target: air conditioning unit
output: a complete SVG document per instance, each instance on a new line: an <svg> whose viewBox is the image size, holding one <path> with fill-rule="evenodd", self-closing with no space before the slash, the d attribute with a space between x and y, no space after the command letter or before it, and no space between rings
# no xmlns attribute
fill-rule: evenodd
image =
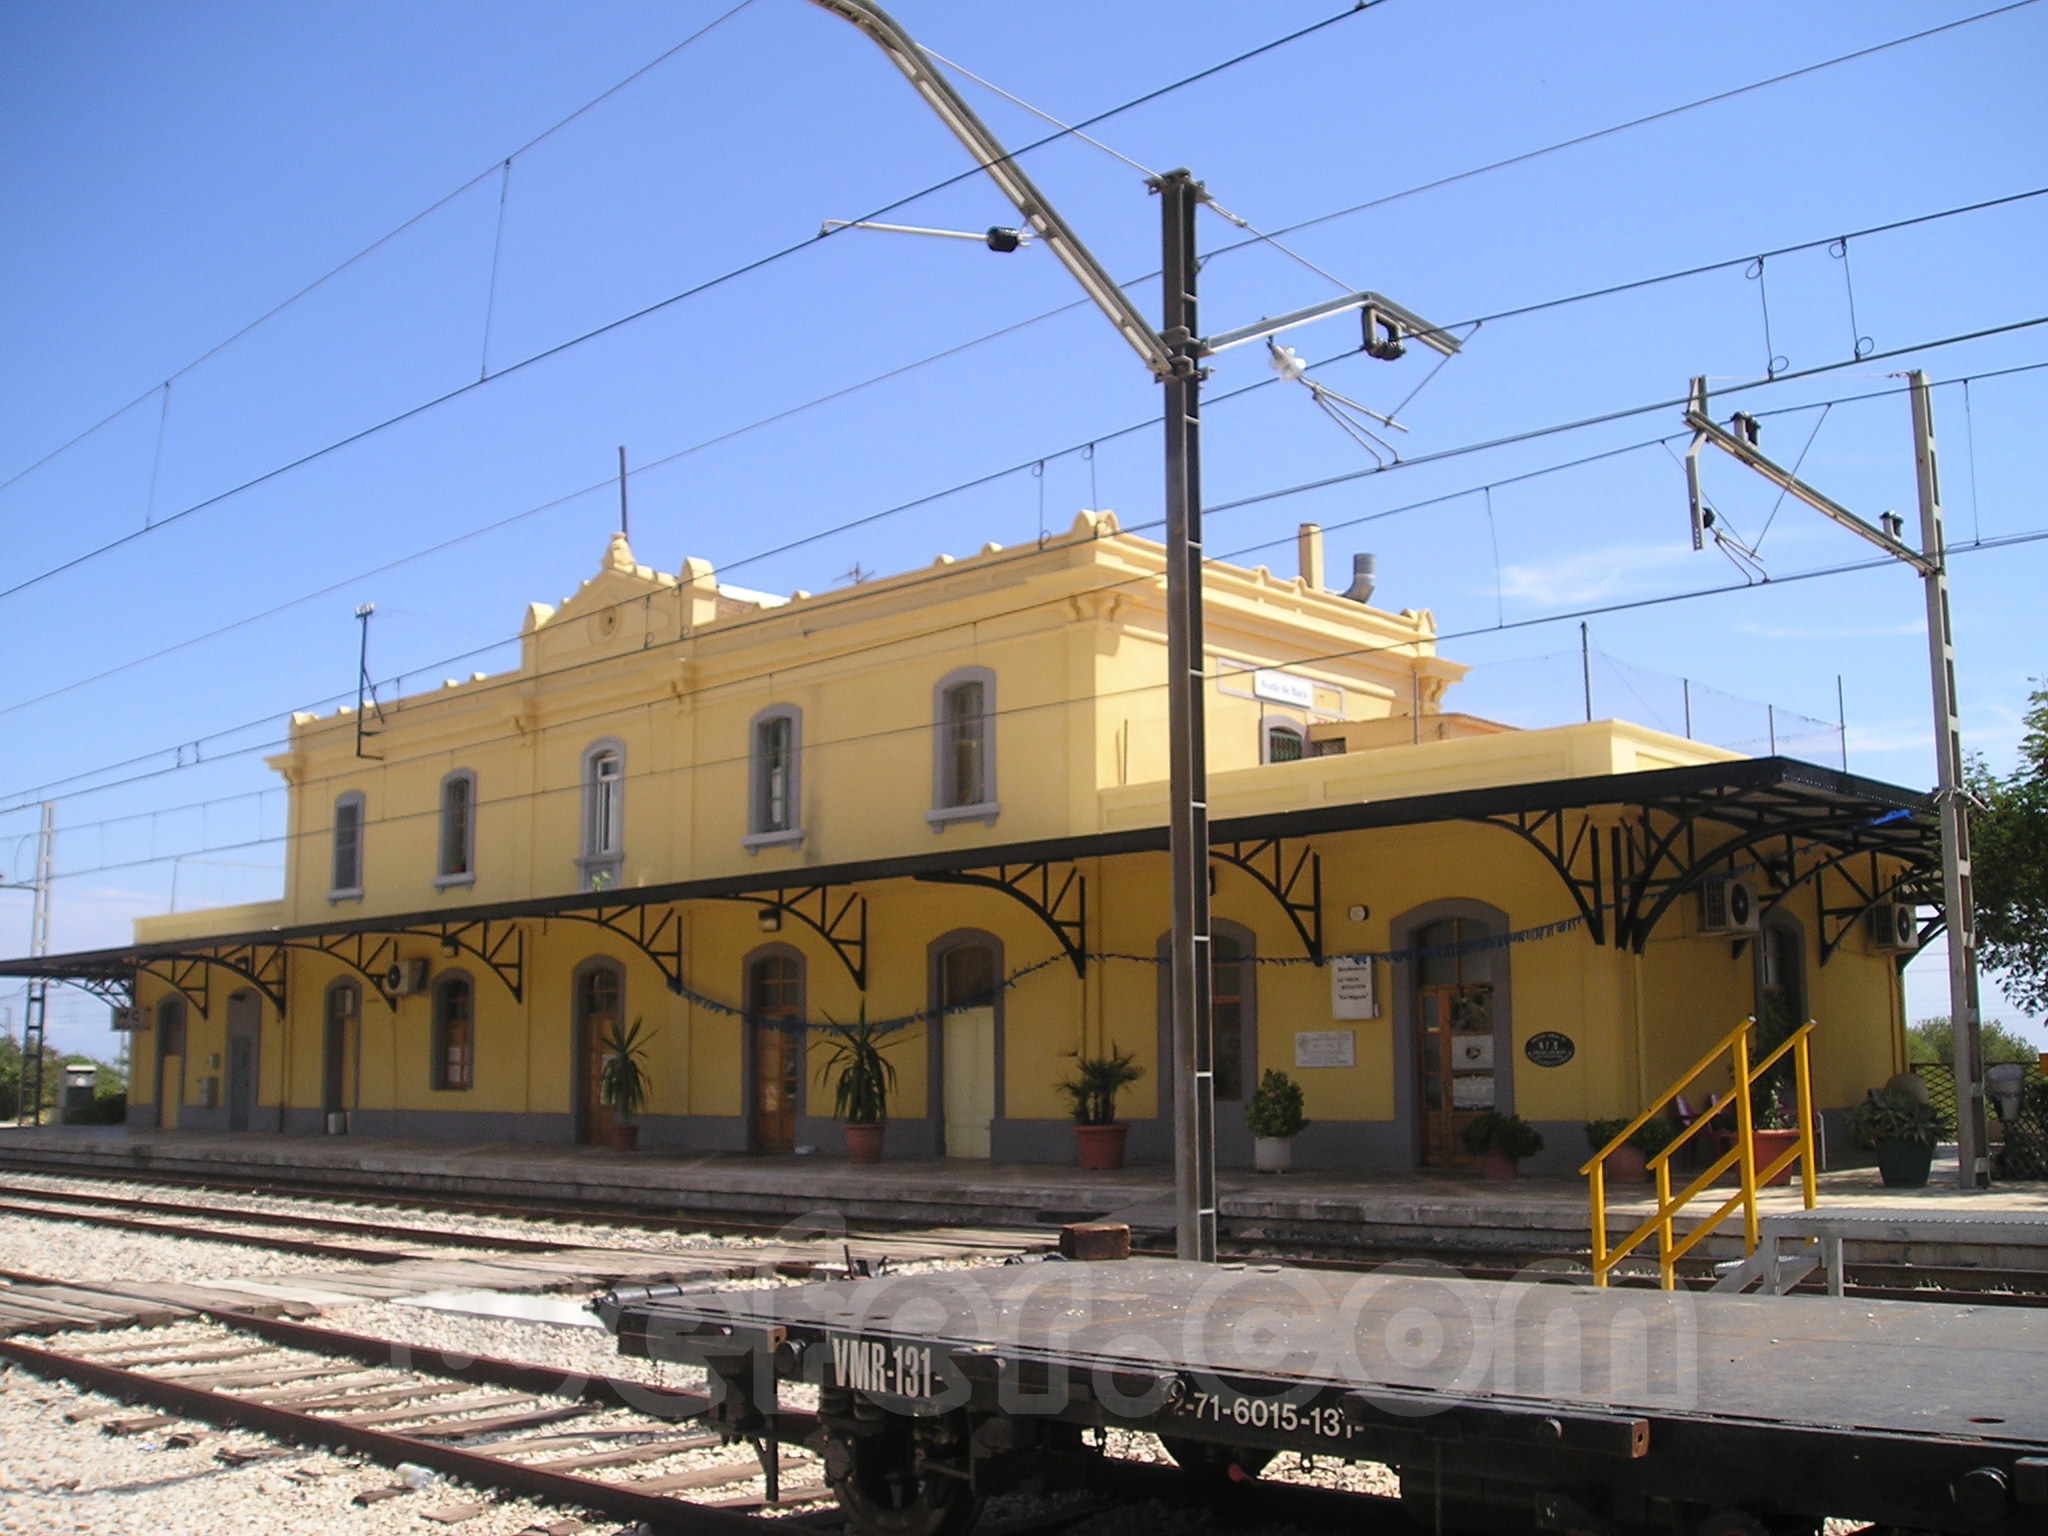
<svg viewBox="0 0 2048 1536"><path fill-rule="evenodd" d="M1758 905L1755 893L1749 884L1737 877L1716 877L1705 882L1699 889L1699 932L1704 935L1754 933L1758 927Z"/></svg>
<svg viewBox="0 0 2048 1536"><path fill-rule="evenodd" d="M148 1011L144 1008L131 1006L117 1006L112 1009L110 1024L111 1029L117 1032L133 1032L147 1029L149 1025Z"/></svg>
<svg viewBox="0 0 2048 1536"><path fill-rule="evenodd" d="M422 957L392 962L384 975L383 988L388 995L395 997L417 995L427 991L430 962Z"/></svg>
<svg viewBox="0 0 2048 1536"><path fill-rule="evenodd" d="M1871 948L1877 952L1892 953L1916 951L1920 946L1918 918L1916 908L1907 903L1883 902L1873 907L1868 916L1868 934Z"/></svg>

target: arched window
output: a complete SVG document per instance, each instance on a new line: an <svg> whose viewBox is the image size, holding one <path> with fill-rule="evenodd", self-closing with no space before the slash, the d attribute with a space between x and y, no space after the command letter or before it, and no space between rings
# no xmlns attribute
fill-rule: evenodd
<svg viewBox="0 0 2048 1536"><path fill-rule="evenodd" d="M329 900L360 898L363 893L363 862L364 796L361 791L349 791L336 799L334 806Z"/></svg>
<svg viewBox="0 0 2048 1536"><path fill-rule="evenodd" d="M926 820L937 827L952 821L980 819L993 824L1000 809L995 793L995 678L987 668L961 668L941 679L934 691L934 728L933 808Z"/></svg>
<svg viewBox="0 0 2048 1536"><path fill-rule="evenodd" d="M624 746L613 739L587 747L583 757L581 850L578 861L580 884L583 889L615 888L620 882L623 859L623 810Z"/></svg>
<svg viewBox="0 0 2048 1536"><path fill-rule="evenodd" d="M437 866L435 884L441 887L472 884L474 880L476 777L471 770L458 770L446 776L441 783Z"/></svg>
<svg viewBox="0 0 2048 1536"><path fill-rule="evenodd" d="M432 1087L437 1090L467 1090L473 1086L475 1034L473 985L468 975L459 972L445 974L437 979L432 990Z"/></svg>
<svg viewBox="0 0 2048 1536"><path fill-rule="evenodd" d="M1265 763L1292 762L1302 760L1306 754L1305 733L1300 725L1292 721L1268 717L1261 725L1261 761Z"/></svg>
<svg viewBox="0 0 2048 1536"><path fill-rule="evenodd" d="M759 712L749 725L749 820L744 845L750 848L801 842L801 710L791 705L777 705Z"/></svg>
<svg viewBox="0 0 2048 1536"><path fill-rule="evenodd" d="M162 998L156 1006L156 1026L157 1030L156 1053L158 1057L183 1057L185 1050L186 1020L186 1005L183 998L175 995Z"/></svg>

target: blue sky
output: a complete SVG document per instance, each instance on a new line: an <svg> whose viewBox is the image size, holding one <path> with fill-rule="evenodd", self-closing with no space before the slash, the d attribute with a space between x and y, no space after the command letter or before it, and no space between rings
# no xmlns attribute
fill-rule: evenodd
<svg viewBox="0 0 2048 1536"><path fill-rule="evenodd" d="M525 602L560 598L593 568L616 513L606 478L628 444L637 555L668 570L696 554L749 587L826 589L854 564L885 572L1061 525L1092 503L1139 525L1158 516L1157 440L1155 387L1098 315L1071 306L1072 283L1047 255L861 233L825 240L201 509L175 515L365 427L961 171L964 158L871 44L802 0L757 0L496 172L510 153L729 9L728 4L22 4L0 10L0 480L136 399L135 407L0 492L5 588L128 534L118 549L0 599L0 808L58 795L57 948L120 942L135 913L274 893L282 803L260 761L289 711L353 692L357 603L375 601L374 671L412 688L504 664ZM1300 230L1282 252L1205 218L1204 320L1211 330L1366 286L1445 324L2048 186L2048 6L2031 5L1710 106ZM1953 541L2048 529L2037 436L2048 371L1987 375L2048 360L2048 327L1853 364L1858 335L1878 353L2048 314L2048 197L1771 257L1758 284L1741 266L1483 325L1452 364L1338 358L1317 377L1378 410L1399 402L1411 458L1676 397L1695 372L1727 383L1851 362L1740 397L1766 418L1764 447L1865 514L1913 507L1907 410L1889 369L1933 373ZM1270 231L1992 8L1917 0L1673 8L1606 2L1392 1L1100 125L1096 136L1146 167L1191 166L1228 210ZM1452 654L1477 665L1468 708L1560 721L1578 712L1577 623L1525 620L1741 580L1729 559L1690 552L1670 409L1218 511L1211 550L1290 572L1296 522L1329 524L1333 568L1376 551L1382 602L1434 609ZM1740 738L1777 706L1801 755L1832 761L1838 685L1851 769L1914 786L1933 773L1918 584L1898 568L1591 617L1598 710L1671 724L1681 673ZM894 11L928 47L1056 116L1089 115L1345 8L1334 0L898 3ZM2005 767L2040 654L2036 596L2048 546L2020 544L1955 560L1955 615L1968 744ZM1219 397L1272 376L1253 347L1219 359L1207 422L1207 498L1214 505L1372 466L1295 385ZM1031 154L1028 169L1149 312L1156 306L1156 205L1131 166L1071 139ZM1709 466L1712 495L1775 577L1858 559L1861 545L1725 462ZM1009 220L993 189L973 178L899 209L896 220L971 229ZM394 228L469 182L474 185L195 368L186 365ZM761 551L1001 470L1015 472L778 556ZM34 812L0 812L0 867L28 875ZM98 1006L58 993L58 1037L103 1046ZM753 423L1011 326L1010 333L750 431ZM969 83L977 109L1012 144L1044 126ZM1938 954L1911 971L1912 1012L1944 1012ZM0 892L0 950L26 948L27 896ZM1297 336L1304 356L1335 359L1356 341L1341 321Z"/></svg>

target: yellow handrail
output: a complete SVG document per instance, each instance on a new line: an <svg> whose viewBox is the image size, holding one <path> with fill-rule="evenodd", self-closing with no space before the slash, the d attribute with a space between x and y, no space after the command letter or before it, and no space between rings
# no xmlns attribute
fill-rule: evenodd
<svg viewBox="0 0 2048 1536"><path fill-rule="evenodd" d="M1589 1178L1592 1268L1596 1286L1606 1286L1609 1272L1653 1234L1657 1234L1660 1280L1663 1289L1675 1289L1675 1265L1740 1205L1744 1213L1744 1255L1753 1253L1759 1240L1756 1191L1798 1160L1805 1208L1812 1209L1817 1201L1812 1133L1813 1118L1809 1038L1816 1022L1809 1020L1759 1062L1750 1064L1749 1032L1756 1022L1752 1017L1732 1030L1579 1169ZM1731 1092L1736 1120L1735 1146L1715 1159L1674 1197L1671 1188L1671 1158L1718 1115L1701 1113L1663 1148L1645 1160L1657 1186L1657 1210L1617 1245L1608 1244L1604 1166L1606 1159L1725 1055L1731 1060ZM1789 1052L1793 1057L1798 1123L1794 1144L1760 1169L1756 1163L1750 1091ZM1674 1234L1673 1217L1732 1168L1739 1169L1736 1192L1679 1240Z"/></svg>

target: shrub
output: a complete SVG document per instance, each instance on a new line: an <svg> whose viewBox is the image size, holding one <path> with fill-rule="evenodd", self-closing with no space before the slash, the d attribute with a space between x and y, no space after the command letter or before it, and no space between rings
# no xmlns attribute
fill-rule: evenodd
<svg viewBox="0 0 2048 1536"><path fill-rule="evenodd" d="M1494 1150L1517 1162L1542 1151L1545 1145L1543 1135L1517 1115L1487 1111L1476 1116L1462 1127L1460 1134L1466 1150L1475 1156Z"/></svg>
<svg viewBox="0 0 2048 1536"><path fill-rule="evenodd" d="M1305 1118L1303 1089L1285 1074L1275 1069L1267 1069L1262 1074L1259 1086L1246 1108L1246 1125L1254 1137L1264 1139L1286 1139L1298 1135L1310 1122Z"/></svg>
<svg viewBox="0 0 2048 1536"><path fill-rule="evenodd" d="M1847 1124L1851 1137L1860 1147L1873 1148L1886 1141L1901 1141L1929 1147L1936 1145L1950 1129L1948 1116L1931 1103L1923 1101L1908 1091L1888 1089L1874 1093L1850 1111Z"/></svg>
<svg viewBox="0 0 2048 1536"><path fill-rule="evenodd" d="M1112 1042L1108 1057L1078 1058L1075 1074L1057 1085L1058 1091L1067 1098L1073 1120L1082 1125L1106 1125L1116 1123L1116 1100L1119 1093L1142 1078L1143 1072L1131 1054L1123 1051Z"/></svg>
<svg viewBox="0 0 2048 1536"><path fill-rule="evenodd" d="M827 1050L817 1076L821 1083L836 1069L834 1115L848 1125L879 1125L885 1123L888 1095L895 1090L896 1078L895 1066L883 1053L890 1043L877 1026L866 1020L864 1004L857 1022L852 1025L830 1025Z"/></svg>

